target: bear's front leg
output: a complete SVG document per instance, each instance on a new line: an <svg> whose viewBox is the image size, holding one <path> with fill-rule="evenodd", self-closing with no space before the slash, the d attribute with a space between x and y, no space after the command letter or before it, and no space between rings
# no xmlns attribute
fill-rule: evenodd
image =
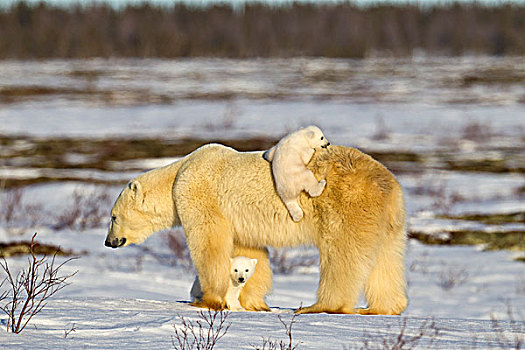
<svg viewBox="0 0 525 350"><path fill-rule="evenodd" d="M222 310L226 308L225 296L228 289L230 278L230 259L233 249L233 239L229 229L224 220L216 218L214 223L199 219L199 223L191 226L183 224L187 242L194 265L198 273L200 285L202 290L202 298L190 304L194 306L216 310Z"/></svg>

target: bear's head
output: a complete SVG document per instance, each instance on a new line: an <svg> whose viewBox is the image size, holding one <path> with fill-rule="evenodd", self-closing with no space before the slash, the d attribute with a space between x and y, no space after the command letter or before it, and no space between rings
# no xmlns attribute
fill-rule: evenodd
<svg viewBox="0 0 525 350"><path fill-rule="evenodd" d="M241 256L237 256L239 257L231 258L231 277L233 282L238 285L242 285L246 283L246 281L253 275L257 263L257 259L251 259L247 257Z"/></svg>
<svg viewBox="0 0 525 350"><path fill-rule="evenodd" d="M330 144L326 138L321 130L317 127L312 125L305 128L301 130L310 147L314 149L320 147L325 148L330 145Z"/></svg>
<svg viewBox="0 0 525 350"><path fill-rule="evenodd" d="M144 190L140 180L134 179L126 186L117 199L111 211L111 219L107 236L105 242L106 246L114 248L126 246L130 244L137 244L141 243L153 233L168 227L161 216L157 211L155 207L155 201L145 200L150 194Z"/></svg>

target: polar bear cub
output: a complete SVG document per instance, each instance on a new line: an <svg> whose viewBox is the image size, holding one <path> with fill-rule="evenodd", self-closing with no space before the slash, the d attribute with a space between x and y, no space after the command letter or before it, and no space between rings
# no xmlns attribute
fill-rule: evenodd
<svg viewBox="0 0 525 350"><path fill-rule="evenodd" d="M297 222L301 220L303 216L303 212L298 203L299 194L304 190L308 192L310 196L316 197L322 194L326 184L326 180L322 180L318 182L314 175L306 166L312 158L316 148L320 147L325 148L330 145L319 128L315 126L309 126L289 134L281 139L278 144L267 151L263 155L264 158L272 163L272 170L275 182L277 192L287 208L293 220Z"/></svg>
<svg viewBox="0 0 525 350"><path fill-rule="evenodd" d="M237 311L243 311L245 310L241 305L239 301L239 296L242 289L247 281L253 274L257 263L257 259L253 259L243 256L239 256L230 259L231 265L229 286L225 298L227 306L230 310ZM190 293L193 300L201 300L203 295L198 277L198 276L195 279Z"/></svg>

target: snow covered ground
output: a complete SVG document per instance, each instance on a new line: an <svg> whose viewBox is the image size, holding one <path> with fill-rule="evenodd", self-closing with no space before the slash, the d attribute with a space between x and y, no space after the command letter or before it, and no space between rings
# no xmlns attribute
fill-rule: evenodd
<svg viewBox="0 0 525 350"><path fill-rule="evenodd" d="M198 320L195 308L188 305L190 290L194 275L192 270L164 263L149 252L165 257L171 255L166 243L166 232L154 235L143 245L113 251L102 246L106 234L99 229L80 232L65 231L57 233L40 231L38 241L57 244L78 251L86 250L90 252L64 266L63 273L68 274L78 270L68 286L59 293L20 335L5 333L0 337L0 347L13 349L88 348L109 349L171 348L174 325L181 326L180 316L190 320ZM512 348L525 331L523 319L525 284L523 264L511 260L512 254L506 251L482 252L472 247L449 247L427 246L411 239L408 249L406 263L410 304L403 316L407 318L406 334L413 337L423 330L425 335L419 342L419 348L454 349L501 348L501 341ZM232 324L227 334L218 344L219 349L251 349L253 345L261 346L263 337L286 341L286 334L276 315L280 314L288 323L292 316L292 309L314 302L319 268L310 265L289 274L275 274L274 279L274 290L268 301L273 313L234 313L226 320ZM398 335L404 322L402 317L337 315L299 315L293 333L295 341L301 342L299 349L326 349L361 348L367 338L373 345ZM25 257L8 259L13 268L25 265ZM490 321L491 315L499 320L497 324ZM65 331L76 329L64 339ZM302 252L315 255L314 249ZM5 325L6 319L2 314L0 320ZM512 314L513 323L509 318L509 309Z"/></svg>
<svg viewBox="0 0 525 350"><path fill-rule="evenodd" d="M59 161L76 166L50 166L43 154L32 154L32 141L71 138L89 140L150 138L170 141L191 137L204 140L267 137L275 138L298 126L314 123L321 127L331 142L396 156L389 164L405 189L409 231L442 237L457 231L524 233L525 222L518 216L525 211L524 151L525 147L525 85L519 84L525 73L524 59L466 58L458 60L421 58L412 60L375 59L366 61L310 59L240 61L222 60L166 61L98 61L0 62L0 142L0 181L0 190L4 181L46 179L23 187L21 209L8 224L0 212L0 242L27 240L38 231L37 241L73 250L81 257L63 266L63 274L78 272L21 334L1 333L7 317L0 315L0 349L88 348L99 349L172 349L173 325L181 326L181 319L198 320L196 309L187 305L194 272L185 259L177 260L167 244L168 232L157 233L141 245L112 250L103 246L109 209L126 180L148 169L173 162L176 157L138 158L110 162L108 167L92 168L81 165L94 154L67 154ZM462 349L509 348L523 347L525 332L525 263L514 260L524 252L507 250L485 251L485 245L465 246L426 245L411 238L407 248L406 268L408 283L409 306L402 317L338 315L298 315L292 333L299 349L331 349L382 348L384 338L393 342L406 321L405 332L411 336L424 332L416 348ZM233 313L226 319L232 326L216 347L222 349L251 349L262 346L262 337L286 341L285 331L277 316L289 323L293 308L314 303L319 274L317 263L307 263L287 273L274 272L274 291L268 298L272 313ZM75 193L99 193L97 208L105 220L84 230L77 226L57 228L57 217L75 206ZM312 262L318 258L314 248L300 248L287 251L288 258ZM480 220L465 220L462 215L518 215L513 221L492 223ZM26 257L9 257L8 264L14 271L26 265ZM478 77L497 75L497 82L472 83ZM8 190L0 191L0 208L7 203ZM481 170L472 170L463 165L482 165ZM505 73L515 77L505 82ZM105 181L110 185L92 184Z"/></svg>

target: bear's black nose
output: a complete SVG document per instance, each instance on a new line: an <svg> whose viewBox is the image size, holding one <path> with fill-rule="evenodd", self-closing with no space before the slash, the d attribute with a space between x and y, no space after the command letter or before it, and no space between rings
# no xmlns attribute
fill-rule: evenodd
<svg viewBox="0 0 525 350"><path fill-rule="evenodd" d="M237 280L241 283L243 283L245 279L242 277L241 277Z"/></svg>
<svg viewBox="0 0 525 350"><path fill-rule="evenodd" d="M126 238L115 238L111 240L107 239L106 238L105 245L105 246L113 248L116 248L124 245L126 241Z"/></svg>

